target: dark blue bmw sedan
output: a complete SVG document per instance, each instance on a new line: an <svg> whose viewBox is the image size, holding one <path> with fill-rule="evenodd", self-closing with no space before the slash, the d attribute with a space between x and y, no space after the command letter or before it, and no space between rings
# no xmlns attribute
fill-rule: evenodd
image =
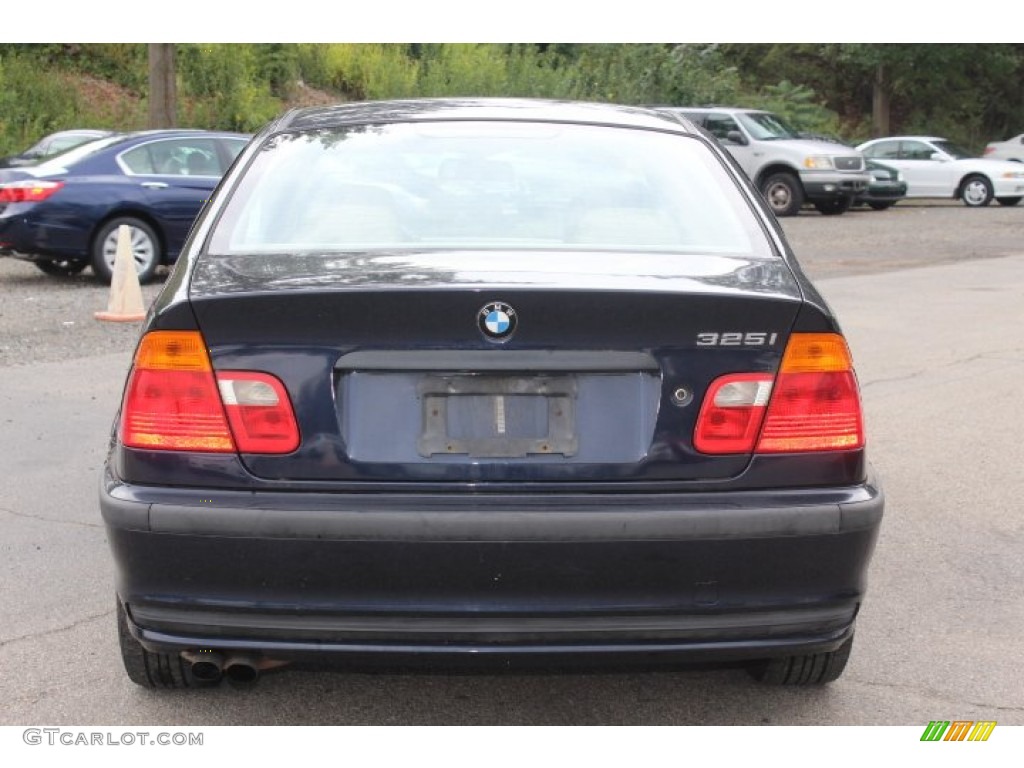
<svg viewBox="0 0 1024 768"><path fill-rule="evenodd" d="M505 100L421 100L295 110L265 128L240 156L199 218L142 332L114 428L99 500L117 567L117 622L124 665L132 682L155 688L253 681L262 671L325 657L348 660L666 662L742 662L762 682L799 685L833 682L846 666L883 510L883 495L869 465L857 378L839 323L803 272L761 195L713 139L672 113L607 105Z"/></svg>
<svg viewBox="0 0 1024 768"><path fill-rule="evenodd" d="M131 229L133 253L141 282L151 278L159 265L175 262L194 219L233 160L248 143L248 135L187 130L143 132L98 139L33 166L0 171L0 252L33 261L43 272L56 275L77 274L90 265L98 278L110 282L119 226L126 223Z"/></svg>

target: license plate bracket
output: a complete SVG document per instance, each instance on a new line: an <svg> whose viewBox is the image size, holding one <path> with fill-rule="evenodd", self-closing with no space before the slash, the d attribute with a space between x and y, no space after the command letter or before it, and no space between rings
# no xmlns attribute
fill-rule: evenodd
<svg viewBox="0 0 1024 768"><path fill-rule="evenodd" d="M576 379L571 376L499 376L454 374L424 376L416 387L422 403L422 431L417 443L418 453L427 458L438 455L465 455L471 458L525 458L531 455L549 455L574 456L578 449L575 421ZM531 408L545 407L546 429L545 434L521 434L522 429L507 429L506 414L529 399L534 397ZM462 427L457 431L451 428L454 416L461 416ZM474 413L466 416L471 405ZM480 409L482 403L488 404L488 408ZM522 398L518 402L509 398ZM451 409L461 409L457 414Z"/></svg>

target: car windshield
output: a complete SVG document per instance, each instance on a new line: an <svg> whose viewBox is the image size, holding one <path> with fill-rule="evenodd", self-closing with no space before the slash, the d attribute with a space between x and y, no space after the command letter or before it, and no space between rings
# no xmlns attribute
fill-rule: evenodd
<svg viewBox="0 0 1024 768"><path fill-rule="evenodd" d="M696 252L770 255L769 246L748 203L721 163L695 138L657 132L578 125L466 121L365 126L278 135L263 143L214 228L207 250L214 254L278 253L412 249L501 249Z"/></svg>
<svg viewBox="0 0 1024 768"><path fill-rule="evenodd" d="M118 141L123 140L122 136L111 136L86 142L78 145L65 152L51 156L33 166L23 169L37 176L42 176L62 173L72 164Z"/></svg>
<svg viewBox="0 0 1024 768"><path fill-rule="evenodd" d="M946 140L935 140L932 144L942 151L956 159L967 159L976 157L977 156L967 151L961 147Z"/></svg>
<svg viewBox="0 0 1024 768"><path fill-rule="evenodd" d="M736 116L755 140L795 139L800 137L799 132L786 123L779 117L771 113L737 113Z"/></svg>

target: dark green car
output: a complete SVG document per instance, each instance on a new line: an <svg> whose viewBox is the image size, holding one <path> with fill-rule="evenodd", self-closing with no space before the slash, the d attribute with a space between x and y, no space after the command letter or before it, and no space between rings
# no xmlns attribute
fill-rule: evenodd
<svg viewBox="0 0 1024 768"><path fill-rule="evenodd" d="M871 175L872 180L866 190L857 196L855 200L856 205L866 204L875 210L885 210L904 198L907 192L907 185L902 176L901 172L894 168L872 159L866 157L867 169Z"/></svg>

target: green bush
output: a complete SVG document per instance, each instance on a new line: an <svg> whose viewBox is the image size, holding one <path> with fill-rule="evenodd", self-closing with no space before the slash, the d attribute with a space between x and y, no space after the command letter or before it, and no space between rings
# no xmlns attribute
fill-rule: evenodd
<svg viewBox="0 0 1024 768"><path fill-rule="evenodd" d="M400 98L416 95L419 63L409 56L407 46L398 44L328 44L300 46L298 59L301 78L312 85L337 91L354 100Z"/></svg>
<svg viewBox="0 0 1024 768"><path fill-rule="evenodd" d="M179 102L179 122L184 125L212 129L254 131L281 112L281 103L271 95L268 83L260 80L254 46L237 44L180 44L177 49L177 70L184 103Z"/></svg>
<svg viewBox="0 0 1024 768"><path fill-rule="evenodd" d="M820 103L813 89L807 86L794 84L786 79L776 84L764 87L749 99L749 105L776 113L784 118L800 131L832 136L837 136L839 132L839 116Z"/></svg>
<svg viewBox="0 0 1024 768"><path fill-rule="evenodd" d="M458 44L305 44L297 46L298 76L309 85L344 93L350 100L455 96L503 96L568 97L573 89L572 64L564 66L554 55L542 52L534 45Z"/></svg>
<svg viewBox="0 0 1024 768"><path fill-rule="evenodd" d="M28 57L5 52L0 55L0 156L21 152L44 135L57 130L76 126L80 118L76 91L61 78Z"/></svg>
<svg viewBox="0 0 1024 768"><path fill-rule="evenodd" d="M418 86L418 94L427 97L462 96L492 96L509 93L507 58L502 46L482 44L442 44L428 48L423 60L423 67Z"/></svg>

